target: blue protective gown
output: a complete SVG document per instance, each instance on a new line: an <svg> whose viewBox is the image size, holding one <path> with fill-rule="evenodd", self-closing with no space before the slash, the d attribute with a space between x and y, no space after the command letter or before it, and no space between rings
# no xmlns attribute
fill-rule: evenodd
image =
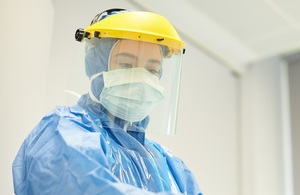
<svg viewBox="0 0 300 195"><path fill-rule="evenodd" d="M173 156L170 151L158 144L144 138L144 132L140 130L147 125L147 120L141 123L132 124L132 129L139 128L139 133L128 133L121 128L124 121L120 120L112 123L102 109L96 108L94 104L89 104L90 100L86 94L79 100L78 105L71 107L58 107L44 117L28 136L22 145L13 163L14 190L17 195L34 194L40 195L43 194L66 194L79 195L86 194L90 195L97 194L105 195L132 194L151 194L154 192L161 194L202 194L191 172L184 164L181 160Z"/></svg>

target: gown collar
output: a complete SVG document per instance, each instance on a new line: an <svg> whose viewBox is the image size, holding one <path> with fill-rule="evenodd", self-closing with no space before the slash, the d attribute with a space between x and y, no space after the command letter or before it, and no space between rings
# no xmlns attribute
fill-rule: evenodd
<svg viewBox="0 0 300 195"><path fill-rule="evenodd" d="M96 120L99 125L100 125L110 132L111 136L112 136L112 132L114 132L113 134L122 135L120 134L126 133L137 140L140 144L144 145L145 141L145 131L148 125L149 121L149 116L148 116L144 119L141 121L136 122L132 122L132 123L119 118L115 117L113 121L109 119L109 117L106 113L107 111L101 104L93 102L87 93L79 99L78 104L79 106L88 111L95 122ZM122 131L122 133L121 133L117 131ZM116 136L113 136L114 137L116 138Z"/></svg>

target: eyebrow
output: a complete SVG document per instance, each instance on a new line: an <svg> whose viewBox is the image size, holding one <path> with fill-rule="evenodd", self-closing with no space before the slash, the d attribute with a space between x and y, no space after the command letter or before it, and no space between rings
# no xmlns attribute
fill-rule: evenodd
<svg viewBox="0 0 300 195"><path fill-rule="evenodd" d="M120 57L118 56L124 57L128 57L132 58L136 60L138 59L137 56L136 56L132 54L123 52L124 53L119 53L114 56L116 57Z"/></svg>
<svg viewBox="0 0 300 195"><path fill-rule="evenodd" d="M138 57L130 53L122 52L124 53L119 53L114 56L116 57L120 57L118 56L124 57L128 57L133 59L138 60ZM153 59L149 59L151 60L148 60L148 62L153 63L157 63L161 65L163 63L159 60Z"/></svg>
<svg viewBox="0 0 300 195"><path fill-rule="evenodd" d="M156 63L160 65L163 63L159 60L151 59L147 61L151 63Z"/></svg>

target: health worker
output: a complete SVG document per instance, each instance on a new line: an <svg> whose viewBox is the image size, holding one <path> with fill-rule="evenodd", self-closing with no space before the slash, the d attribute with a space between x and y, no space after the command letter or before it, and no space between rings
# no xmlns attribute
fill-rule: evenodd
<svg viewBox="0 0 300 195"><path fill-rule="evenodd" d="M202 195L201 191L192 173L185 165L181 159L172 155L171 151L159 144L145 138L145 132L159 132L167 134L175 133L182 56L185 44L180 38L174 28L167 19L157 14L148 12L123 9L109 9L97 15L86 29L78 29L75 34L76 41L85 43L85 68L90 87L80 98L77 104L73 106L59 106L45 116L41 120L24 141L13 163L14 192L18 195L65 194L79 195L88 194L114 195L125 194L135 195L166 194L177 194Z"/></svg>

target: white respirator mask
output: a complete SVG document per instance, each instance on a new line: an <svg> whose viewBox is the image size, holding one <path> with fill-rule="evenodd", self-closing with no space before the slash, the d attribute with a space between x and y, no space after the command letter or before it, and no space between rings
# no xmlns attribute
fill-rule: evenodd
<svg viewBox="0 0 300 195"><path fill-rule="evenodd" d="M103 74L104 87L100 95L99 99L96 98L90 89L89 95L93 101L101 104L113 115L117 117L130 122L134 122L143 120L159 102L163 99L165 95L165 91L163 87L159 84L159 78L149 72L143 68L131 68L129 69L119 69L106 72L102 72L94 75L90 78L90 84L97 77Z"/></svg>

